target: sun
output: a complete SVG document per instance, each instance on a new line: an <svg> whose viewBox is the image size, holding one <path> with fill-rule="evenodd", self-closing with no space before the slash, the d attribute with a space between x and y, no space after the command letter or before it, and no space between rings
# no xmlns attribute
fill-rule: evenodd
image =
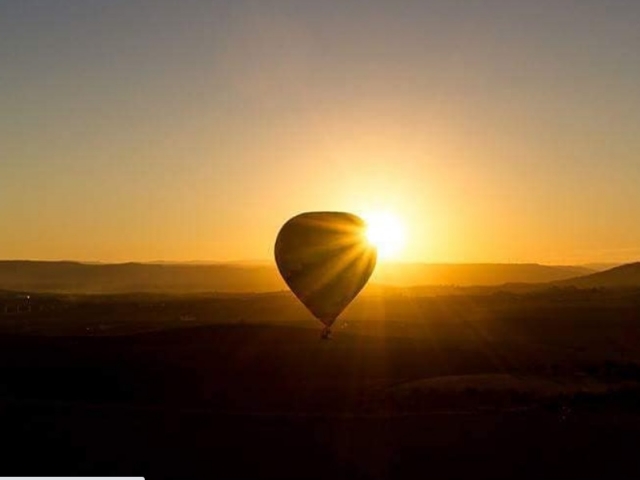
<svg viewBox="0 0 640 480"><path fill-rule="evenodd" d="M382 211L364 214L363 217L367 225L365 233L367 241L377 248L378 256L382 259L389 259L397 257L404 246L405 240L405 231L404 226L398 217L389 212Z"/></svg>

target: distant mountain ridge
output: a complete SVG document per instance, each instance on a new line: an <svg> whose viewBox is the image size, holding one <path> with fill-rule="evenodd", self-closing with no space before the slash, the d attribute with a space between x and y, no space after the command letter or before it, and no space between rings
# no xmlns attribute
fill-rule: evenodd
<svg viewBox="0 0 640 480"><path fill-rule="evenodd" d="M623 288L640 287L640 262L634 262L615 267L608 270L603 271L576 278L555 282L554 284L560 286L570 286L578 288Z"/></svg>
<svg viewBox="0 0 640 480"><path fill-rule="evenodd" d="M235 263L199 264L147 263L91 264L68 261L45 262L41 261L0 261L0 290L63 293L129 293L133 292L168 293L218 292L225 293L257 293L286 290L287 288L274 265L264 265ZM551 266L528 264L389 264L380 263L369 284L381 284L393 287L408 287L424 285L465 286L499 285L510 283L541 283L565 280L594 273L584 267Z"/></svg>
<svg viewBox="0 0 640 480"><path fill-rule="evenodd" d="M147 264L142 263L102 264L87 264L76 262L0 261L0 289L39 292L82 293L172 292L181 293L207 291L234 292L256 292L282 290L285 286L274 268L266 266L206 265Z"/></svg>
<svg viewBox="0 0 640 480"><path fill-rule="evenodd" d="M377 267L373 277L373 281L378 280L386 284L405 287L435 285L442 286L489 286L513 283L543 283L569 279L594 273L594 270L578 266L553 266L533 264L429 264L415 263L417 264L382 264Z"/></svg>

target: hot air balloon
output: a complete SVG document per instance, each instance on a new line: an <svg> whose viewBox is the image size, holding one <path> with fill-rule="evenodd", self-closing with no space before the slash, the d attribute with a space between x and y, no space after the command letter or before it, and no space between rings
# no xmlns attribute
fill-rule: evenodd
<svg viewBox="0 0 640 480"><path fill-rule="evenodd" d="M356 215L342 212L308 212L297 215L286 222L280 230L275 243L275 259L279 272L291 290L313 315L325 325L321 338L329 338L331 332L330 328L342 311L350 304L367 282L375 267L377 255L376 249L368 243L365 237L366 223Z"/></svg>

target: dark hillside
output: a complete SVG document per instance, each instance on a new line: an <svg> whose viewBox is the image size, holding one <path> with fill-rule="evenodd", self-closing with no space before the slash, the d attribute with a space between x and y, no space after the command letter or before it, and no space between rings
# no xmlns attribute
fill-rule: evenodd
<svg viewBox="0 0 640 480"><path fill-rule="evenodd" d="M556 282L558 286L571 286L579 288L631 288L640 287L640 262L635 262L615 267L605 271L595 273L577 278Z"/></svg>

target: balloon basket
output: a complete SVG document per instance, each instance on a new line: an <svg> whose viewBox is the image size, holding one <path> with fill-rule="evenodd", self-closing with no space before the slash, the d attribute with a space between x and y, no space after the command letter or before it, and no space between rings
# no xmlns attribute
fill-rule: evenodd
<svg viewBox="0 0 640 480"><path fill-rule="evenodd" d="M326 327L322 330L321 337L324 340L330 340L332 337L332 333L330 327Z"/></svg>

